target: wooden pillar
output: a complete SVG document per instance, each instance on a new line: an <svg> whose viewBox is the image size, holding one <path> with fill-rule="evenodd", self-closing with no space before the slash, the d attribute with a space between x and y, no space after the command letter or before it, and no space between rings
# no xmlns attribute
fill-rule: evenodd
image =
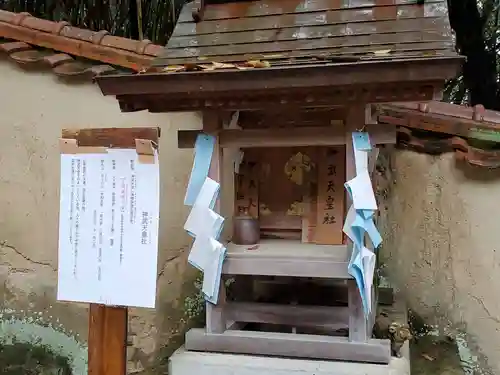
<svg viewBox="0 0 500 375"><path fill-rule="evenodd" d="M365 318L361 298L356 283L354 279L347 280L348 290L349 327L349 341L365 342L368 338L367 331L367 321ZM354 178L356 174L355 165L354 153L351 133L364 127L365 121L365 105L352 106L348 112L346 120L346 181ZM348 253L351 254L353 249L353 244L351 240L347 238ZM352 201L346 192L346 196L347 208Z"/></svg>
<svg viewBox="0 0 500 375"><path fill-rule="evenodd" d="M91 304L89 314L88 354L88 371L89 375L126 375L126 354L128 309L124 307L113 307L95 304Z"/></svg>
<svg viewBox="0 0 500 375"><path fill-rule="evenodd" d="M203 131L216 137L215 145L209 172L209 177L215 181L219 182L221 186L221 191L219 192L219 196L214 208L217 213L221 213L221 199L223 186L222 181L222 166L223 152L220 143L219 133L222 128L222 119L219 113L213 111L203 113ZM218 305L214 305L209 302L206 302L206 329L208 333L223 333L226 329L226 319L224 315L224 306L226 303L226 289L224 281L221 275L218 301Z"/></svg>

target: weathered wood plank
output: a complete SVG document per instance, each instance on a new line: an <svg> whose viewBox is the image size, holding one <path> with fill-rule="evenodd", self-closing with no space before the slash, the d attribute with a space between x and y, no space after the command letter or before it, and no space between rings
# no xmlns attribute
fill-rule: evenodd
<svg viewBox="0 0 500 375"><path fill-rule="evenodd" d="M352 342L343 337L322 336L318 335L294 334L267 332L240 331L236 330L227 331L222 334L211 334L202 329L191 329L186 335L186 350L260 355L337 360L378 363L387 364L390 360L390 340L377 340L371 339L364 343Z"/></svg>
<svg viewBox="0 0 500 375"><path fill-rule="evenodd" d="M282 51L279 53L249 53L233 55L220 55L207 57L201 56L183 57L172 59L165 59L163 58L155 60L156 66L174 65L192 63L196 63L200 64L215 61L220 62L239 63L250 60L268 60L273 67L285 67L293 64L302 65L314 64L322 61L327 62L339 63L369 61L378 61L404 59L416 59L437 57L456 56L451 50L453 43L435 42L424 43L388 44L379 46L380 50L391 50L389 54L381 56L376 56L373 52L373 47L351 47L347 49L343 48L320 48L313 50ZM302 59L292 61L289 59Z"/></svg>
<svg viewBox="0 0 500 375"><path fill-rule="evenodd" d="M316 108L307 110L291 109L285 112L275 108L274 111L271 107L268 111L240 111L238 122L239 126L244 129L257 128L275 128L278 123L280 127L293 127L300 126L309 127L332 126L343 124L343 120L346 110L342 107L334 107L332 108Z"/></svg>
<svg viewBox="0 0 500 375"><path fill-rule="evenodd" d="M239 322L265 323L307 327L323 327L335 330L347 328L349 319L347 307L339 306L315 306L285 305L265 303L232 302L226 305L226 312L228 320L233 320Z"/></svg>
<svg viewBox="0 0 500 375"><path fill-rule="evenodd" d="M370 8L395 8L400 5L408 5L416 12L423 15L431 15L446 7L446 1L440 0L427 0L423 6L417 6L414 0L399 0L391 1L390 5L386 2L375 0L352 0L348 1L328 0L261 0L263 1L239 2L226 4L210 5L206 7L202 20L218 20L235 18L258 17L269 15L294 14L307 13L318 11L333 10L354 10L357 12L351 17L356 18L356 16L370 11ZM194 6L193 2L186 4L182 10L178 22L193 22L191 13Z"/></svg>
<svg viewBox="0 0 500 375"><path fill-rule="evenodd" d="M357 285L354 279L348 281L348 297L349 319L349 340L353 342L366 342L368 338L367 333L367 322L365 318L361 299ZM365 121L366 109L364 105L356 107L352 107L347 116L346 123L346 138L352 138L352 132L364 127ZM355 177L356 175L353 145L352 141L346 143L346 180L348 181ZM353 248L353 244L351 240L347 238L348 253L352 254ZM346 202L353 202L346 192Z"/></svg>
<svg viewBox="0 0 500 375"><path fill-rule="evenodd" d="M425 19L411 19L374 22L308 26L300 26L284 27L282 26L278 29L261 29L250 31L246 31L227 33L229 32L222 33L215 31L220 25L213 25L214 29L211 33L203 35L175 36L170 39L168 44L167 49L191 47L197 47L223 45L283 41L292 41L298 39L332 38L347 35L351 38L354 36L393 33L432 31L439 31L445 29L447 22L441 18L434 17Z"/></svg>
<svg viewBox="0 0 500 375"><path fill-rule="evenodd" d="M226 55L216 55L208 57L204 56L197 56L174 58L160 58L155 61L156 66L175 65L189 63L205 63L213 61L222 62L242 62L254 59L262 59L270 61L272 66L291 66L290 58L310 59L303 63L306 64L317 63L322 60L326 62L355 62L364 60L373 61L380 61L394 59L408 59L427 58L447 56L457 56L450 50L454 47L454 43L438 42L428 42L424 43L416 42L417 43L393 44L379 45L376 49L372 46L352 47L326 48L280 51L280 53L272 53L262 52L238 54ZM374 50L391 50L387 55L377 56L374 54ZM301 64L301 60L292 62L295 64Z"/></svg>
<svg viewBox="0 0 500 375"><path fill-rule="evenodd" d="M203 113L203 130L206 132L215 136L216 140L208 176L215 181L219 182L222 190L222 166L223 152L220 143L219 133L223 126L222 119L217 112L210 111ZM214 305L209 302L206 302L206 329L209 333L213 332L220 333L225 331L227 324L227 320L224 313L224 306L226 302L226 290L224 282L221 277L220 283L218 301L217 305ZM220 214L221 210L220 197L222 193L219 193L219 197L216 202L214 210Z"/></svg>
<svg viewBox="0 0 500 375"><path fill-rule="evenodd" d="M348 106L360 100L373 103L385 103L403 99L410 101L425 101L432 100L434 92L442 88L443 82L430 81L426 83L417 84L409 83L397 83L396 78L392 83L388 79L395 78L392 70L381 76L387 80L379 86L374 86L367 91L367 85L357 85L350 88L343 86L332 88L328 93L323 93L319 89L310 96L302 94L297 90L294 94L289 89L287 95L279 91L270 91L268 86L267 94L261 95L257 92L252 93L253 97L250 99L245 95L249 92L231 91L231 98L220 96L215 100L202 96L190 96L144 95L132 95L126 98L127 104L122 106L122 112L130 112L147 109L152 112L174 112L197 111L215 108L223 110L235 110L246 111L267 109L272 110L280 110L284 112L300 109L306 110L313 106L320 108L329 108L333 106ZM315 123L301 123L306 126L327 126L331 124L319 121ZM338 73L336 83L347 81L346 77ZM435 68L434 71L423 72L420 76L434 74L440 70ZM229 80L222 80L227 87L235 84ZM291 123L285 120L283 126L288 128ZM315 82L310 75L309 83ZM352 81L357 81L357 76L352 77ZM240 88L250 86L246 84ZM218 87L212 86L217 91ZM186 95L185 91L181 94Z"/></svg>
<svg viewBox="0 0 500 375"><path fill-rule="evenodd" d="M367 320L367 336L371 337L377 313L378 303L378 289L375 283L375 275L374 278L371 291L369 291L371 294L371 312ZM375 171L377 161L380 151L378 147L374 147L368 154L368 169L370 177L372 180L373 187L375 191L377 190L376 181L372 179ZM371 106L367 105L365 108L365 123L368 124L372 123L372 119L370 115ZM366 245L370 250L375 251L372 243L370 242ZM376 226L378 223L378 216L375 216L374 221ZM379 263L376 260L375 267L379 267ZM374 255L377 257L377 254Z"/></svg>
<svg viewBox="0 0 500 375"><path fill-rule="evenodd" d="M222 130L220 133L221 143L221 147L226 148L268 147L285 147L345 144L345 139L343 127L339 127L339 129L322 127L316 128L312 128L274 129L257 129L235 130ZM193 140L200 131L192 131L180 130L178 133L178 148L192 148L194 145Z"/></svg>
<svg viewBox="0 0 500 375"><path fill-rule="evenodd" d="M151 100L144 104L149 106L156 100L168 99L176 104L171 106L188 110L195 101L207 108L223 110L234 109L233 98L237 101L245 100L249 105L264 98L268 108L283 104L289 106L293 103L296 109L313 106L309 100L316 101L315 108L323 97L330 97L323 101L323 105L330 107L355 100L357 94L369 96L381 92L385 102L392 102L404 100L432 100L434 92L433 87L441 88L443 80L455 77L464 59L456 55L450 55L445 57L415 59L411 61L411 70L407 59L388 59L380 61L345 62L341 64L318 62L303 66L290 65L277 68L240 70L238 69L166 74L162 73L137 75L103 76L99 78L100 87L105 95L116 95L122 106L144 103L146 94ZM367 97L365 102L381 102L380 98L376 94L373 99ZM344 99L339 102L331 101L331 96L337 96ZM294 98L299 92L302 97L299 101ZM239 105L236 109L246 108ZM419 96L426 98L414 99ZM190 103L183 107L184 102ZM171 104L165 103L165 108Z"/></svg>
<svg viewBox="0 0 500 375"><path fill-rule="evenodd" d="M251 129L239 130L227 129L219 132L220 142L220 147L225 148L276 147L322 146L329 146L342 145L346 144L346 137L343 125L333 127L308 127L261 129ZM395 127L390 125L386 125L372 124L368 128L373 144L392 144L396 143ZM178 148L193 148L197 135L202 131L198 130L178 130Z"/></svg>
<svg viewBox="0 0 500 375"><path fill-rule="evenodd" d="M353 9L348 9L340 11L330 10L296 14L270 15L261 16L258 19L253 17L234 19L212 20L206 20L200 23L190 22L185 23L181 22L177 24L172 37L169 42L183 36L203 35L217 33L228 33L246 31L294 27L308 26L348 24L350 26L354 26L360 24L375 24L383 29L386 22L391 22L395 20L404 20L410 22L424 18L429 19L442 19L447 16L447 12L446 8L439 7L433 12L428 13L422 12L417 8L412 5L404 5L400 6L379 7L376 12L368 9L363 12Z"/></svg>
<svg viewBox="0 0 500 375"><path fill-rule="evenodd" d="M72 139L76 139L79 146L92 146L105 147L128 148L136 148L135 139L146 139L154 141L157 147L160 134L160 128L153 128L149 127L141 128L136 127L134 128L97 128L75 129L62 129L62 138Z"/></svg>
<svg viewBox="0 0 500 375"><path fill-rule="evenodd" d="M249 246L241 246L231 243L227 244L227 253L222 272L229 275L255 275L278 276L309 277L337 279L348 279L352 277L347 273L348 253L345 245L326 245L304 244L299 241L285 240L268 240L262 239L257 248L248 250Z"/></svg>
<svg viewBox="0 0 500 375"><path fill-rule="evenodd" d="M428 42L440 42L447 43L451 42L451 36L448 30L436 30L432 31L413 31L397 33L393 33L366 35L345 35L326 38L308 39L298 39L286 41L281 41L235 44L239 41L233 39L232 44L195 47L191 47L167 48L164 55L161 58L169 59L174 58L198 56L206 57L254 53L278 53L283 51L324 49L329 48L342 48L345 52L349 51L351 47L364 47L366 52L373 52L386 49L379 47L394 44L406 44Z"/></svg>

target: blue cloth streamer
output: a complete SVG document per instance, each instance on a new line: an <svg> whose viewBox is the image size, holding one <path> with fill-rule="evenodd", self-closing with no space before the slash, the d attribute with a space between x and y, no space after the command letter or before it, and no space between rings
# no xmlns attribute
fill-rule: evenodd
<svg viewBox="0 0 500 375"><path fill-rule="evenodd" d="M195 144L195 150L194 161L185 197L184 204L191 206L193 205L208 175L210 166L215 144L215 137L207 134L198 134Z"/></svg>

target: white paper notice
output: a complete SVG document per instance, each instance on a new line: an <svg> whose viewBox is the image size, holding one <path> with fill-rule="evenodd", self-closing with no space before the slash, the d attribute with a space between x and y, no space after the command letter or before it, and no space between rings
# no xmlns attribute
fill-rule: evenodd
<svg viewBox="0 0 500 375"><path fill-rule="evenodd" d="M158 155L155 150L155 164L140 163L135 149L108 149L108 153L96 154L61 154L61 173L59 237L58 285L57 300L94 303L111 305L155 308L156 294L159 209L159 170Z"/></svg>

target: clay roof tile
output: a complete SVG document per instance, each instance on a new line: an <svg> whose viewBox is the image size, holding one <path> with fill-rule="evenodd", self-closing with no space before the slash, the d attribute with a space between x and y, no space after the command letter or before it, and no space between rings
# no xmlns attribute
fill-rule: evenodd
<svg viewBox="0 0 500 375"><path fill-rule="evenodd" d="M61 52L73 56L81 57L113 65L140 71L150 65L153 59L159 56L163 48L147 40L140 41L114 36L103 30L95 31L74 27L65 21L55 22L34 17L27 13L16 13L0 10L0 37L17 41ZM0 50L9 53L6 48L21 48L21 45L13 46L11 42L9 47L3 44Z"/></svg>

